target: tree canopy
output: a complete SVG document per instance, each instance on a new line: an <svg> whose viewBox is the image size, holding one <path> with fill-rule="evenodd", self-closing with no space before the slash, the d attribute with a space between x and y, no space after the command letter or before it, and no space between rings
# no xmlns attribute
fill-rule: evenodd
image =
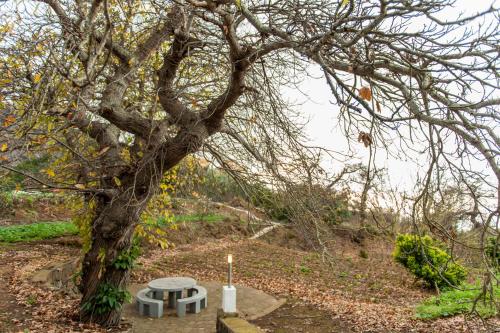
<svg viewBox="0 0 500 333"><path fill-rule="evenodd" d="M130 0L8 1L0 10L2 21L0 28L0 105L2 109L1 152L21 150L53 152L57 162L42 175L31 178L42 187L78 191L94 201L92 245L83 262L83 302L89 302L105 283L121 288L126 282L128 272L113 267L114 260L131 246L131 238L142 211L160 185L163 175L189 154L202 151L210 160L235 174L260 174L285 183L330 182L336 178L320 167L320 156L330 152L305 145L302 118L304 110L292 107L283 94L283 87L293 87L307 79L308 68L319 68L338 108L339 128L349 139L370 149L378 147L400 156L413 152L421 155L427 169L414 205L432 225L429 211L448 178L460 185L475 204L471 213L486 232L498 232L499 155L498 72L498 9L492 8L469 17L445 17L442 12L454 4L452 0L233 0L134 1ZM110 326L119 320L119 310L100 315L84 313L84 317ZM16 172L11 155L2 154L1 168Z"/></svg>

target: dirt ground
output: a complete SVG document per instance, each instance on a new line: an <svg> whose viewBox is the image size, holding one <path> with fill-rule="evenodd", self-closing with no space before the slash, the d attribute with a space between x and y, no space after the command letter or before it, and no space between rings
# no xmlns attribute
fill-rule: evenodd
<svg viewBox="0 0 500 333"><path fill-rule="evenodd" d="M466 322L462 316L431 321L414 320L414 305L433 294L413 282L413 278L393 262L391 255L392 247L391 243L381 238L368 238L360 243L340 232L330 250L333 256L327 260L317 253L308 251L300 238L291 229L279 228L260 240L247 240L259 228L237 214L222 209L216 213L228 216L221 222L189 222L169 232L169 240L177 245L166 250L151 246L147 246L131 276L131 283L144 283L154 278L175 275L188 275L202 281L226 281L226 255L232 253L234 260L234 282L264 291L279 298L287 298L288 302L277 310L253 322L268 332L280 333L289 332L320 333L339 332L493 332L492 326L500 324L498 320L489 320L490 328L485 328L476 322ZM0 245L0 332L62 332L105 332L100 328L77 323L78 297L60 290L51 290L31 282L33 273L51 263L63 261L80 256L79 242L76 237L65 238L31 243ZM362 249L369 257L363 258L360 254Z"/></svg>
<svg viewBox="0 0 500 333"><path fill-rule="evenodd" d="M323 310L319 310L317 307L299 300L291 298L281 307L268 315L251 322L267 332L282 333L294 332L301 333L349 333L353 332L346 323L341 320L334 318L331 313Z"/></svg>

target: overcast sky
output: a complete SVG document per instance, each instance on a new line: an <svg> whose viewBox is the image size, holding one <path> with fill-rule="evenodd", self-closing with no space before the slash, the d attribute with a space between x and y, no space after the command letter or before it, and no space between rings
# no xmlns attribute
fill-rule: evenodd
<svg viewBox="0 0 500 333"><path fill-rule="evenodd" d="M312 69L311 73L318 79L309 78L299 87L303 95L295 89L284 89L285 93L288 98L299 103L298 107L309 121L307 128L307 132L312 144L338 151L347 152L347 140L339 129L337 120L339 109L323 77L318 69ZM407 161L390 157L382 150L378 148L376 162L377 168L386 167L390 176L390 182L393 187L410 190L414 187L418 171L423 169L425 161L420 161L423 165L416 165L414 161ZM491 6L500 7L500 0L457 0L455 7L446 8L438 17L442 20L452 20L458 17L461 13L465 15L471 15L484 10ZM358 158L350 163L363 162L366 166L368 158L368 150L361 143L353 146ZM329 163L328 167L332 173L342 169L343 163ZM7 6L0 1L0 9L5 10ZM418 24L412 25L415 30Z"/></svg>
<svg viewBox="0 0 500 333"><path fill-rule="evenodd" d="M300 90L309 97L308 99L296 92L288 91L286 93L292 100L299 101L303 104L299 107L309 119L307 130L308 135L314 144L337 151L342 150L347 151L347 143L346 139L339 130L337 120L339 110L338 106L334 103L334 99L319 70L313 70L312 73L317 75L319 79L308 79L300 86ZM422 170L421 166L416 165L414 161L406 161L389 157L380 148L377 152L376 167L387 167L390 177L390 182L393 187L410 190L414 187L417 177L418 170ZM442 13L439 17L442 19L447 18L451 20L461 14L470 15L487 9L493 4L495 8L499 8L500 0L458 0L454 8L449 8ZM355 146L356 154L362 162L366 165L368 160L368 149L361 144ZM331 166L332 170L341 170L343 165L338 163Z"/></svg>

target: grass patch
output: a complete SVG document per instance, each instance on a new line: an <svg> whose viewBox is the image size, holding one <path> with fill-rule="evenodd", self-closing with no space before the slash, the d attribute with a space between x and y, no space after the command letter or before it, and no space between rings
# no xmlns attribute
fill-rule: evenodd
<svg viewBox="0 0 500 333"><path fill-rule="evenodd" d="M304 274L308 274L312 272L312 269L306 266L302 265L301 267L300 265L300 272Z"/></svg>
<svg viewBox="0 0 500 333"><path fill-rule="evenodd" d="M54 238L66 235L74 235L78 233L77 227L72 222L41 222L31 224L0 227L0 242L4 242L9 243Z"/></svg>
<svg viewBox="0 0 500 333"><path fill-rule="evenodd" d="M177 223L190 222L194 222L203 221L211 223L221 221L225 218L225 216L211 213L207 213L209 214L198 214L178 215L174 216L174 222Z"/></svg>
<svg viewBox="0 0 500 333"><path fill-rule="evenodd" d="M442 292L439 296L432 297L419 304L416 308L416 317L422 319L431 319L443 317L447 317L462 313L466 313L471 311L475 299L477 298L481 291L479 282L476 285L466 284L461 288L464 290L450 290ZM487 318L497 315L498 312L494 303L489 295L484 299L479 300L476 305L476 310L482 318ZM500 300L500 286L494 286L493 291L493 296L496 301Z"/></svg>

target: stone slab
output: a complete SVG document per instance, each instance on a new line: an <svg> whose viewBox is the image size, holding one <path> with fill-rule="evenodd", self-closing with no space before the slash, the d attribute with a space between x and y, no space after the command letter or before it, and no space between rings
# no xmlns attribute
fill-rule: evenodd
<svg viewBox="0 0 500 333"><path fill-rule="evenodd" d="M183 289L187 289L191 288L196 285L196 280L188 277L170 277L164 278L156 279L148 283L148 287L153 290L164 291L182 291Z"/></svg>
<svg viewBox="0 0 500 333"><path fill-rule="evenodd" d="M244 320L240 318L225 318L220 320L222 321L222 324L226 326L226 331L230 333L264 333L264 331Z"/></svg>
<svg viewBox="0 0 500 333"><path fill-rule="evenodd" d="M216 333L216 327L217 309L221 307L222 287L224 286L218 282L206 282L200 281L196 284L206 287L208 296L208 307L197 314L188 313L185 317L180 318L176 316L175 309L164 309L164 317L155 319L139 316L134 299L133 304L126 304L124 307L123 315L126 320L132 324L131 332L137 333L162 332L189 333ZM273 311L283 304L285 300L276 298L259 290L254 289L249 287L236 285L237 291L237 308L242 318L250 320L256 319ZM140 290L147 286L134 284L129 286L129 291L134 295Z"/></svg>

